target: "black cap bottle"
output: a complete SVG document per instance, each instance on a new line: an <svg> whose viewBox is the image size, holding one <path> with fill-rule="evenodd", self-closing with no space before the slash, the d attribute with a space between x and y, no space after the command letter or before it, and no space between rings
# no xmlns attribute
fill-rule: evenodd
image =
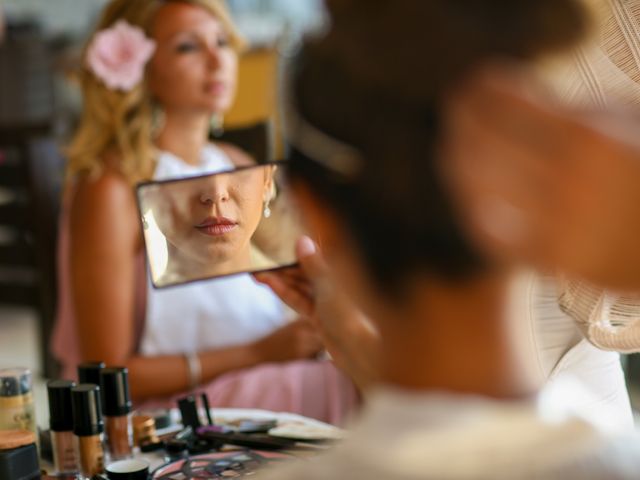
<svg viewBox="0 0 640 480"><path fill-rule="evenodd" d="M77 369L78 377L78 384L94 384L100 386L100 371L105 368L105 363L101 361L97 361L95 362L86 362L78 365Z"/></svg>
<svg viewBox="0 0 640 480"><path fill-rule="evenodd" d="M66 474L77 472L79 468L79 462L73 434L73 416L71 390L76 385L74 382L65 380L55 380L47 383L48 398L50 418L50 424L54 462L55 467L57 472Z"/></svg>
<svg viewBox="0 0 640 480"><path fill-rule="evenodd" d="M129 391L128 372L127 367L113 367L102 369L101 374L103 409L105 417L107 444L112 459L122 459L132 456L133 450L133 431L131 414L132 404Z"/></svg>
<svg viewBox="0 0 640 480"><path fill-rule="evenodd" d="M85 477L89 478L104 471L104 452L102 443L104 427L101 408L100 387L95 384L80 384L72 389L73 430L77 440L78 450L80 454L80 473Z"/></svg>

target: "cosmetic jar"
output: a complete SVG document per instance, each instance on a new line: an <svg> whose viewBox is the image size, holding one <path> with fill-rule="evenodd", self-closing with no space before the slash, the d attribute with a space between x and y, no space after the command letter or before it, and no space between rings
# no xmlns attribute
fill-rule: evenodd
<svg viewBox="0 0 640 480"><path fill-rule="evenodd" d="M80 471L82 478L89 478L104 471L104 460L103 437L104 425L102 416L100 396L100 388L94 384L81 384L71 389L73 418L73 429L80 461Z"/></svg>
<svg viewBox="0 0 640 480"><path fill-rule="evenodd" d="M103 410L105 418L106 441L111 461L132 457L133 449L132 404L129 391L128 376L128 370L124 367L103 368L100 375L102 390Z"/></svg>
<svg viewBox="0 0 640 480"><path fill-rule="evenodd" d="M0 479L5 480L33 480L41 478L38 458L38 454L35 442L36 438L35 434L29 430L6 430L0 432Z"/></svg>
<svg viewBox="0 0 640 480"><path fill-rule="evenodd" d="M0 369L0 430L29 430L37 434L32 386L32 378L30 370L24 368Z"/></svg>
<svg viewBox="0 0 640 480"><path fill-rule="evenodd" d="M73 431L73 419L71 391L76 385L74 382L65 380L55 380L47 383L48 398L49 406L51 435L54 465L57 473L64 474L74 473L79 471L79 462L75 439Z"/></svg>
<svg viewBox="0 0 640 480"><path fill-rule="evenodd" d="M127 460L121 460L108 465L106 469L108 480L148 480L149 474L149 464L144 461L136 459L129 459Z"/></svg>

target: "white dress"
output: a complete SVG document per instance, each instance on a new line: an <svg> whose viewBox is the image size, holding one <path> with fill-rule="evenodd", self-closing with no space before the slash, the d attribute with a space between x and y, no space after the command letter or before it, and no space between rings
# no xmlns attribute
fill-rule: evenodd
<svg viewBox="0 0 640 480"><path fill-rule="evenodd" d="M248 273L223 278L204 281L157 290L148 281L146 318L140 346L141 354L148 356L183 354L246 344L263 337L285 324L290 317L290 312L274 293L268 287L258 284ZM209 144L203 150L200 164L195 166L188 164L169 152L159 152L153 179L160 180L192 176L229 170L233 168L232 162L222 150Z"/></svg>

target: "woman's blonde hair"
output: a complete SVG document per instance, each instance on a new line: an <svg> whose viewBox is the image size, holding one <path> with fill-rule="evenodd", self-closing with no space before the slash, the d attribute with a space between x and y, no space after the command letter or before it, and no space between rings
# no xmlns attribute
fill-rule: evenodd
<svg viewBox="0 0 640 480"><path fill-rule="evenodd" d="M87 48L96 33L122 20L139 27L149 36L155 14L162 5L173 2L197 5L212 13L223 25L229 37L232 48L239 52L245 45L232 22L223 0L113 0L105 9L94 33L89 40L82 56L83 62L79 76L84 102L81 120L68 148L67 178L71 179L80 174L99 175L104 167L104 155L112 149L119 153L118 169L130 184L151 178L155 164L155 148L153 143L154 125L154 107L152 98L145 81L125 92L110 89L86 67Z"/></svg>

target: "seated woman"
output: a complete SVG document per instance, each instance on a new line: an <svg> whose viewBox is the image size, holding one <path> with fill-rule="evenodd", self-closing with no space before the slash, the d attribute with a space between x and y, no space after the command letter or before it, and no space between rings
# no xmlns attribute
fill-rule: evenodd
<svg viewBox="0 0 640 480"><path fill-rule="evenodd" d="M283 304L270 291L245 274L209 282L202 282L161 291L150 288L143 259L142 231L132 186L137 182L210 173L252 163L249 159L232 146L207 143L212 116L219 117L232 104L236 82L237 55L242 44L220 0L114 0L107 6L85 53L81 79L85 110L69 151L69 181L61 227L59 316L53 338L53 350L64 366L64 376L72 376L77 362L96 359L129 368L133 398L139 404L169 405L179 393L200 386L208 391L213 406L249 407L291 411L339 423L357 397L350 381L329 363L313 359L323 347L312 325L303 320L291 320Z"/></svg>
<svg viewBox="0 0 640 480"><path fill-rule="evenodd" d="M530 370L530 355L521 349L517 334L525 323L504 311L514 265L481 256L460 233L460 225L436 163L441 117L437 106L449 83L459 80L476 64L496 55L523 57L552 51L575 40L583 26L577 4L570 1L457 2L453 0L373 2L366 0L335 0L332 27L326 37L308 46L295 74L294 111L290 132L293 149L290 172L293 189L313 237L320 238L330 280L347 293L369 317L382 336L376 363L380 382L347 440L325 456L273 473L272 479L503 479L636 478L640 463L638 439L617 443L571 409L572 396L584 394L581 388L539 391ZM416 68L416 46L427 64ZM453 45L451 50L442 56L441 45ZM432 42L437 32L442 43Z"/></svg>

